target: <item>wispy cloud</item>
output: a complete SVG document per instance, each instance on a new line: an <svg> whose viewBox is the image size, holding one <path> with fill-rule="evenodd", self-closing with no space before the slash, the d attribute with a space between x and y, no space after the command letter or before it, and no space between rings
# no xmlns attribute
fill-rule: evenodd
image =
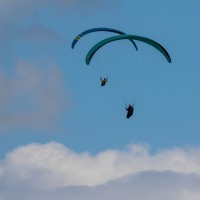
<svg viewBox="0 0 200 200"><path fill-rule="evenodd" d="M64 40L54 29L44 25L38 25L33 22L34 17L37 16L37 11L43 7L45 12L45 5L52 7L53 10L60 9L55 6L55 1L48 1L44 0L40 1L28 1L20 0L17 2L12 0L8 1L2 0L0 3L0 29L2 30L0 34L0 72L0 112L0 131L2 132L7 129L15 129L19 127L27 128L44 129L50 130L58 125L61 116L66 110L66 106L69 102L67 97L62 74L61 75L60 67L57 63L56 57L51 50L57 48L56 44L64 43ZM62 7L63 1L56 2ZM70 0L66 2L70 4ZM43 61L45 58L46 62Z"/></svg>
<svg viewBox="0 0 200 200"><path fill-rule="evenodd" d="M92 157L88 152L77 153L69 149L58 143L53 142L46 144L32 144L20 147L7 154L4 160L1 161L0 168L0 196L2 200L19 199L48 199L52 200L56 198L61 200L66 199L78 200L93 199L99 200L102 199L106 200L113 199L119 200L121 199L128 200L134 198L141 200L149 199L152 200L168 199L175 200L186 200L190 199L197 200L200 198L200 164L199 166L200 148L176 148L163 150L151 155L146 146L133 145L125 151L113 150L107 150Z"/></svg>
<svg viewBox="0 0 200 200"><path fill-rule="evenodd" d="M43 42L45 41L49 43L49 42L53 43L54 42L60 42L61 38L58 34L57 32L52 29L44 26L38 25L33 25L24 30L22 35L24 38L25 39L29 40L29 41L34 43L39 44L39 42ZM64 42L64 38L63 41L61 42Z"/></svg>
<svg viewBox="0 0 200 200"><path fill-rule="evenodd" d="M60 114L64 112L68 103L63 82L63 78L60 72L55 64L46 63L46 65L36 64L32 64L22 61L17 64L16 68L12 77L4 75L1 75L0 80L1 83L0 88L0 111L0 125L1 129L9 128L14 129L21 126L31 128L43 128L47 127L51 128L57 124Z"/></svg>
<svg viewBox="0 0 200 200"><path fill-rule="evenodd" d="M83 13L84 11L87 7L99 9L103 8L101 7L109 6L113 5L116 2L118 2L118 0L112 0L108 1L104 0L101 1L97 0L56 0L58 1L50 0L34 0L36 1L30 0L29 1L23 0L18 0L17 2L14 0L6 1L8 0L1 0L0 4L0 8L1 14L5 17L4 20L7 19L12 20L11 16L19 17L21 16L30 15L42 8L50 8L56 11L63 11L67 9L76 8L82 8ZM92 12L91 8L89 10Z"/></svg>

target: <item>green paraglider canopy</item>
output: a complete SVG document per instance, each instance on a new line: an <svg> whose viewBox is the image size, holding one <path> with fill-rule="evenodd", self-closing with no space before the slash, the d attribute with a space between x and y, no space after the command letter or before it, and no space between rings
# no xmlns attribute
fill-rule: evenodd
<svg viewBox="0 0 200 200"><path fill-rule="evenodd" d="M165 58L166 58L169 63L171 63L171 59L169 54L166 50L165 48L155 41L151 39L145 37L134 35L128 35L124 34L124 35L115 36L107 38L101 41L92 47L89 51L86 57L86 64L89 65L91 60L94 55L100 48L109 43L115 41L119 40L128 39L137 40L148 44L152 46L162 53Z"/></svg>

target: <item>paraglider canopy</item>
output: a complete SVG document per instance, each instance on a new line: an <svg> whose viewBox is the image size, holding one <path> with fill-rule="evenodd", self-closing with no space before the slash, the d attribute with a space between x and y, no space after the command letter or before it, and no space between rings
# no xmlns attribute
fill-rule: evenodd
<svg viewBox="0 0 200 200"><path fill-rule="evenodd" d="M95 32L103 31L107 32L111 32L116 33L121 35L126 33L123 32L115 29L114 29L102 27L103 28L95 28L89 29L81 33L77 36L75 38L72 43L71 47L72 49L74 48L76 44L81 38L82 37L90 33ZM134 45L136 50L138 50L137 46L133 40L131 38L130 40L133 44Z"/></svg>
<svg viewBox="0 0 200 200"><path fill-rule="evenodd" d="M126 39L131 39L140 41L148 44L152 46L162 53L165 58L166 58L169 63L171 63L171 59L169 54L164 47L155 41L151 39L145 37L134 35L128 35L124 34L124 35L115 36L107 38L99 42L90 49L86 57L86 64L89 65L91 60L94 55L100 48L109 43L114 41Z"/></svg>

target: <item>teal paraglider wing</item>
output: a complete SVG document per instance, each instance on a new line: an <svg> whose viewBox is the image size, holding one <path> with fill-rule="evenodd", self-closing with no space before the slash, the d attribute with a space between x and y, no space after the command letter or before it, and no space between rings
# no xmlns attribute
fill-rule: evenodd
<svg viewBox="0 0 200 200"><path fill-rule="evenodd" d="M107 38L101 41L92 47L89 51L86 57L86 63L88 66L90 62L95 53L102 47L107 44L111 42L119 40L128 39L137 40L148 44L152 46L162 53L165 58L166 58L169 63L171 63L171 59L169 54L164 47L155 41L151 39L144 37L133 35L128 35L124 34L124 35L115 36Z"/></svg>
<svg viewBox="0 0 200 200"><path fill-rule="evenodd" d="M94 29L90 29L85 31L81 33L77 36L75 38L72 43L71 48L73 49L78 41L79 41L82 36L83 38L83 36L93 32L105 31L106 32L111 32L120 34L121 35L126 33L123 32L115 29L107 28L92 28ZM138 50L137 45L135 43L131 38L130 40L133 44L135 46L136 50Z"/></svg>

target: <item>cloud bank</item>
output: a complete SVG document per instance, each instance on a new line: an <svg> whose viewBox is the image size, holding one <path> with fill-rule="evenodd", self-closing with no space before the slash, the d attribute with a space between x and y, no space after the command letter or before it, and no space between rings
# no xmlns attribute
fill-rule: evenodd
<svg viewBox="0 0 200 200"><path fill-rule="evenodd" d="M58 143L53 142L45 144L32 144L20 147L7 154L0 164L0 196L2 200L19 199L53 199L57 198L62 199L82 200L89 199L105 200L112 199L122 199L126 200L133 199L146 200L144 199L157 200L163 199L180 200L187 200L191 199L196 200L200 199L200 167L199 163L200 157L200 148L178 148L162 150L152 155L150 154L147 146L141 145L132 145L124 151L114 150L107 150L99 153L93 156L87 152L77 153Z"/></svg>

